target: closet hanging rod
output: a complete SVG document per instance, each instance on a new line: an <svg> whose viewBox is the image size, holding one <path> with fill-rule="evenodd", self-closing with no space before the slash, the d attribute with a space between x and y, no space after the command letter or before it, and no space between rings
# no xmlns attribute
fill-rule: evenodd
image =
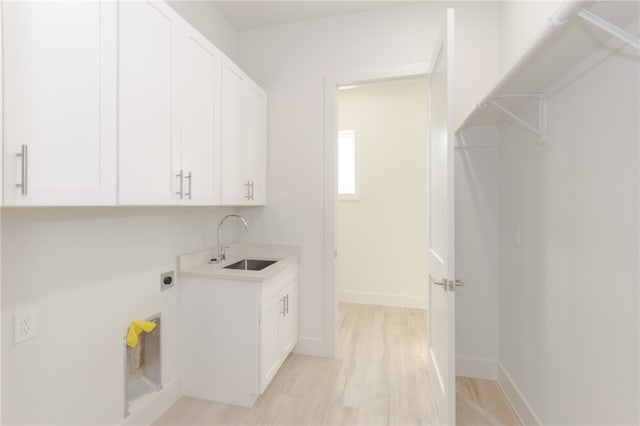
<svg viewBox="0 0 640 426"><path fill-rule="evenodd" d="M487 106L489 100L497 98L506 84L521 73L523 69L527 67L532 59L547 45L557 32L559 28L569 22L571 17L575 16L580 10L592 4L593 0L564 1L554 15L547 19L546 23L532 44L526 49L518 60L509 68L505 71L500 80L482 99L477 105L476 109L482 109ZM473 120L475 113L471 112L459 126L461 128L470 126Z"/></svg>
<svg viewBox="0 0 640 426"><path fill-rule="evenodd" d="M460 140L460 143L454 143L454 150L463 150L481 148L485 148L498 147L501 145L498 143L489 144L485 144L469 145L467 142L463 132L466 129L460 129L455 132L456 138Z"/></svg>
<svg viewBox="0 0 640 426"><path fill-rule="evenodd" d="M625 42L633 47L637 50L640 50L640 38L633 35L611 23L589 11L583 9L578 12L578 16L579 16L588 22Z"/></svg>
<svg viewBox="0 0 640 426"><path fill-rule="evenodd" d="M530 94L508 94L498 95L494 97L494 99L503 98L509 98L528 97L538 97L542 96L538 93L532 93Z"/></svg>

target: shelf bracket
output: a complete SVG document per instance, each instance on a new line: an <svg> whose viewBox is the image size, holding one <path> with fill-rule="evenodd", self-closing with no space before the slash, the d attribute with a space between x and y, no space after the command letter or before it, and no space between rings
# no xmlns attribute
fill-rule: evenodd
<svg viewBox="0 0 640 426"><path fill-rule="evenodd" d="M507 95L499 96L496 98L526 97L531 97L536 98L538 110L538 128L535 128L517 115L493 99L488 102L497 109L512 119L525 129L538 137L538 143L543 144L547 138L547 101L542 98L542 95L538 94L516 94L512 95Z"/></svg>
<svg viewBox="0 0 640 426"><path fill-rule="evenodd" d="M640 50L640 38L633 35L598 16L589 11L583 9L578 12L578 16L597 27L607 32L616 37L635 48L636 50Z"/></svg>

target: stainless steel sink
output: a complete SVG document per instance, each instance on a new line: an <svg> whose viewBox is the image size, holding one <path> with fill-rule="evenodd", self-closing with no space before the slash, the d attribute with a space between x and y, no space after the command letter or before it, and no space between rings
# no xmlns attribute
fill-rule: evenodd
<svg viewBox="0 0 640 426"><path fill-rule="evenodd" d="M222 268L225 269L245 270L254 271L259 271L277 262L277 260L271 260L249 259L244 259L224 267Z"/></svg>

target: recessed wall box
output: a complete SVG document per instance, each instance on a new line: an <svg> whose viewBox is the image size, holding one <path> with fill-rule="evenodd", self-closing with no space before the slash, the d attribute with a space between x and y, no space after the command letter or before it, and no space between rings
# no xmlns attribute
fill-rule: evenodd
<svg viewBox="0 0 640 426"><path fill-rule="evenodd" d="M164 291L174 286L175 280L174 271L167 271L169 272L162 273L160 279L160 287L161 291Z"/></svg>

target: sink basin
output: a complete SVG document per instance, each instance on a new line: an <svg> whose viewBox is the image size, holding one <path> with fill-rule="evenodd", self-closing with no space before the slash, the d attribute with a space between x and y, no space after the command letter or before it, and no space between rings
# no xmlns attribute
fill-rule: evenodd
<svg viewBox="0 0 640 426"><path fill-rule="evenodd" d="M222 269L246 270L251 271L259 271L277 262L277 260L270 260L248 259L244 259L226 266Z"/></svg>

